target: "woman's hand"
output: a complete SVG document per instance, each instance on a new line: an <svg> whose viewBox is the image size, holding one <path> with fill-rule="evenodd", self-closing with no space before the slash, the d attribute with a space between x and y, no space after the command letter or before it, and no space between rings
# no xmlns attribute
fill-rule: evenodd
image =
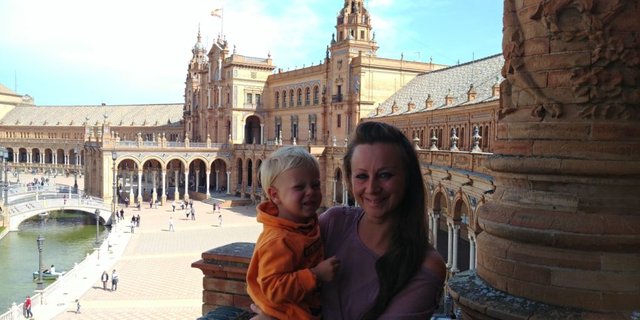
<svg viewBox="0 0 640 320"><path fill-rule="evenodd" d="M274 320L271 317L263 313L263 311L256 305L252 303L250 306L250 308L256 315L249 319L252 320Z"/></svg>

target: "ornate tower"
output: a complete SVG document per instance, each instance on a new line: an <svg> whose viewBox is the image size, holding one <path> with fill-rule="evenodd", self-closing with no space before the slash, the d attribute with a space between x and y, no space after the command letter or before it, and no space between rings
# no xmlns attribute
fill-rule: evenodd
<svg viewBox="0 0 640 320"><path fill-rule="evenodd" d="M207 70L208 62L205 49L201 42L201 37L200 30L198 30L197 41L192 50L192 57L189 63L187 75L185 83L185 104L183 109L184 117L184 123L185 137L188 136L191 138L198 135L196 130L199 120L196 113L201 106L200 92L202 87L201 78L203 74Z"/></svg>

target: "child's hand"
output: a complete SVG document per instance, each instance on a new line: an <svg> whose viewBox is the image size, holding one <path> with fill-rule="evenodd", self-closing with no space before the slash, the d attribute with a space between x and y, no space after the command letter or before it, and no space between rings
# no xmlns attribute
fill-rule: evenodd
<svg viewBox="0 0 640 320"><path fill-rule="evenodd" d="M312 273L316 276L316 278L324 282L328 282L332 281L340 265L340 261L334 256L321 262L316 266L310 269Z"/></svg>

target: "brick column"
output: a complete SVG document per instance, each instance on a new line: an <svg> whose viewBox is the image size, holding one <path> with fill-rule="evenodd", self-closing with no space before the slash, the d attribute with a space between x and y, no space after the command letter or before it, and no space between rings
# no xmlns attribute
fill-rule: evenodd
<svg viewBox="0 0 640 320"><path fill-rule="evenodd" d="M537 0L521 1L505 0L503 52L505 59L501 97L494 154L486 161L497 186L490 202L479 208L478 219L482 231L477 238L478 251L477 276L490 287L506 293L507 298L501 302L489 302L481 298L474 301L467 285L453 280L449 285L467 314L477 319L479 313L502 319L495 310L505 310L515 303L515 297L523 297L532 302L576 308L578 314L596 311L628 314L640 308L640 134L640 51L640 5L634 0L604 0L582 1ZM540 309L509 309L521 318L540 313Z"/></svg>
<svg viewBox="0 0 640 320"><path fill-rule="evenodd" d="M250 260L254 251L255 243L247 243L239 242L212 249L202 253L202 259L196 262L192 263L191 267L200 269L204 273L203 284L203 299L202 314L204 315L214 308L225 306L232 306L248 310L252 302L246 291L246 275Z"/></svg>

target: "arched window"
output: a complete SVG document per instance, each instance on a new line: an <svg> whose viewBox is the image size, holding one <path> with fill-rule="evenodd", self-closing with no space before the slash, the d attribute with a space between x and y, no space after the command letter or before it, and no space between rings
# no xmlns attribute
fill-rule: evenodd
<svg viewBox="0 0 640 320"><path fill-rule="evenodd" d="M289 99L289 106L292 107L294 106L294 91L292 88L289 93L290 94Z"/></svg>
<svg viewBox="0 0 640 320"><path fill-rule="evenodd" d="M275 95L275 108L279 108L280 95L279 92L276 92Z"/></svg>
<svg viewBox="0 0 640 320"><path fill-rule="evenodd" d="M306 88L305 89L305 105L309 105L310 103L310 88L308 87Z"/></svg>
<svg viewBox="0 0 640 320"><path fill-rule="evenodd" d="M287 100L286 102L287 97L287 93L288 92L284 91L282 93L282 107L286 107L286 106Z"/></svg>
<svg viewBox="0 0 640 320"><path fill-rule="evenodd" d="M319 88L318 86L314 86L313 93L313 104L316 105L318 104L319 100Z"/></svg>
<svg viewBox="0 0 640 320"><path fill-rule="evenodd" d="M298 89L297 92L297 106L301 106L302 104L302 89Z"/></svg>

